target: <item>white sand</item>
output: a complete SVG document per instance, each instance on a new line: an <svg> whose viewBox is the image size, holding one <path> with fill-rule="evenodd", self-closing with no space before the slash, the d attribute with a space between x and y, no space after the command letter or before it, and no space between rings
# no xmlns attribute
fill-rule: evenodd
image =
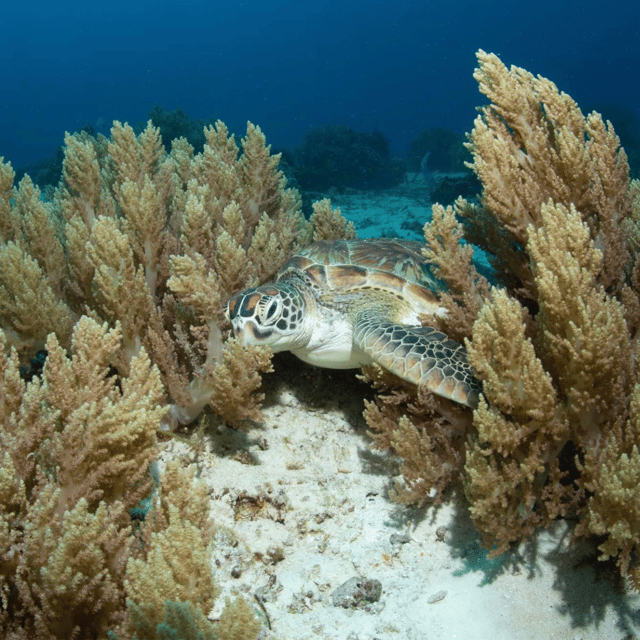
<svg viewBox="0 0 640 640"><path fill-rule="evenodd" d="M420 175L411 182L390 190L381 192L357 192L327 195L331 200L333 208L339 207L343 215L355 224L359 238L384 237L400 237L411 240L424 241L423 232L424 225L430 215L430 205L428 199L428 190L424 185L424 179Z"/></svg>
<svg viewBox="0 0 640 640"><path fill-rule="evenodd" d="M322 371L297 362L290 354L276 357L276 372L269 377L264 423L245 434L226 430L208 437L208 450L198 458L203 480L210 486L213 517L220 527L215 541L214 572L226 594L243 594L259 609L253 595L259 591L272 629L263 638L286 640L320 638L328 640L551 639L624 639L640 631L640 596L615 592L621 585L613 565L594 561L593 546L584 542L570 548L567 523L560 522L514 553L489 561L469 520L464 500L453 496L439 511L414 509L395 504L387 496L390 478L398 472L395 460L372 450L361 413L363 397L371 395L367 386L354 380L355 373ZM347 610L333 606L330 592L355 575L381 581L382 598L368 610ZM170 443L166 453L188 461L193 455L185 445ZM447 529L442 542L435 533L442 525ZM391 541L404 535L406 542Z"/></svg>

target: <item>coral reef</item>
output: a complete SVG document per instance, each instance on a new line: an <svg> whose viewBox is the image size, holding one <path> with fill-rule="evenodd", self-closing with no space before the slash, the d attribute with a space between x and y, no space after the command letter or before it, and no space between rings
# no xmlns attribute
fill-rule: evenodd
<svg viewBox="0 0 640 640"><path fill-rule="evenodd" d="M166 149L170 149L172 141L184 138L193 147L194 153L202 153L206 141L204 130L205 126L215 126L215 118L210 120L190 118L180 107L170 112L157 105L146 113L153 126L159 130L162 142ZM16 181L20 182L26 174L45 192L56 186L62 176L65 151L64 145L60 145L56 149L53 156L16 168ZM96 137L96 132L93 126L88 123L77 130L77 135L87 134L92 137ZM137 135L143 132L149 121L143 121L132 126Z"/></svg>
<svg viewBox="0 0 640 640"><path fill-rule="evenodd" d="M640 386L637 357L640 316L640 182L630 182L626 157L612 126L595 113L584 116L575 102L548 80L516 67L506 68L496 56L480 51L475 78L490 103L481 108L467 143L474 159L470 165L483 185L479 203L458 199L453 207L434 206L432 220L425 226L426 252L447 291L442 299L449 312L441 328L457 340L466 339L469 359L484 390L473 416L459 416L372 370L367 373L384 392L365 411L378 446L392 448L404 457L405 486L398 486L399 498L408 501L440 500L444 488L453 478L462 480L474 522L496 554L558 517L571 514L579 519L575 534L597 537L602 560L613 557L636 589L640 588L640 504L636 490L640 465ZM472 244L482 247L489 257L496 281L490 284L474 267Z"/></svg>
<svg viewBox="0 0 640 640"><path fill-rule="evenodd" d="M413 172L420 172L423 168L423 160L425 160L426 167L429 171L458 172L466 170L464 163L468 158L468 154L465 150L463 136L452 131L441 127L432 127L421 132L410 142L407 157L407 170Z"/></svg>
<svg viewBox="0 0 640 640"><path fill-rule="evenodd" d="M240 599L229 603L216 623L207 618L218 591L211 576L209 503L203 487L193 482L193 473L169 464L156 483L151 472L158 454L156 432L196 418L204 409L231 426L259 417L260 373L270 369L270 354L265 350L241 348L233 339L226 341L220 301L240 289L269 279L290 253L318 236L348 232L346 221L326 203L319 205L311 223L301 217L298 193L287 188L259 128L249 125L240 150L222 122L203 130L207 143L198 155L184 139L174 140L170 155L162 147L159 131L150 125L137 136L131 127L115 122L109 139L83 133L66 137L63 180L45 199L27 176L15 187L12 167L0 159L0 625L5 638L163 638L180 632L181 637L252 640L261 629L250 607Z"/></svg>
<svg viewBox="0 0 640 640"><path fill-rule="evenodd" d="M299 194L287 186L259 128L249 125L240 148L221 122L204 129L205 143L200 154L184 139L174 140L169 154L151 123L137 135L131 127L115 122L109 138L81 133L66 137L62 181L44 197L28 176L15 187L12 166L0 161L0 631L8 639L39 638L256 638L261 628L250 605L241 599L228 603L219 620L209 619L219 589L211 573L211 523L206 492L190 470L171 463L154 479L158 432L191 422L205 411L228 425L239 427L260 417L260 373L270 369L270 353L261 349L244 349L226 335L221 301L240 290L268 280L296 249L314 240L355 236L355 231L327 201L316 202L310 222L301 215ZM458 199L452 207L433 206L433 218L425 227L425 251L446 291L441 298L449 313L439 328L465 344L484 393L473 411L418 390L371 366L365 374L380 391L365 413L377 445L401 454L405 482L395 488L399 501L438 501L452 481L462 481L475 524L497 554L559 516L576 516L576 535L597 537L602 559L615 558L621 571L640 590L640 500L640 387L637 352L640 327L640 183L630 181L626 156L612 127L596 113L586 115L550 82L480 51L476 79L489 101L476 120L468 144L482 189L479 203ZM385 157L385 142L375 135L354 165L365 172L364 184L383 186L378 157ZM475 269L473 244L484 248L492 266L492 283ZM340 128L328 137L351 140L351 133Z"/></svg>
<svg viewBox="0 0 640 640"><path fill-rule="evenodd" d="M208 516L208 498L203 486L193 483L193 472L170 463L161 477L152 508L137 527L131 516L154 487L149 468L157 455L156 431L169 407L162 403L163 389L159 369L151 363L143 347L131 360L127 376L113 376L109 363L123 341L123 332L83 315L73 329L69 353L61 347L54 333L45 342L48 355L41 375L26 383L21 379L16 349L7 354L5 334L0 330L0 437L2 445L0 468L0 628L5 639L100 638L162 638L155 628L164 620L164 611L174 605L188 608L188 623L216 638L255 638L261 625L243 602L228 604L225 615L243 628L243 635L228 635L206 618L217 592L211 573L210 551L203 541L210 538L213 525Z"/></svg>
<svg viewBox="0 0 640 640"><path fill-rule="evenodd" d="M169 149L173 140L184 139L192 146L195 154L202 153L206 142L204 131L207 126L215 126L215 120L194 119L189 117L180 107L170 112L155 104L153 109L149 111L147 115L153 126L159 130L163 145ZM136 133L141 133L144 129L143 125Z"/></svg>
<svg viewBox="0 0 640 640"><path fill-rule="evenodd" d="M306 134L302 144L294 151L295 167L295 175L302 188L308 190L326 190L334 188L341 192L346 188L365 189L383 189L398 184L404 176L404 163L391 158L388 142L380 132L367 133L354 131L345 125L329 125L313 129Z"/></svg>
<svg viewBox="0 0 640 640"><path fill-rule="evenodd" d="M312 240L313 230L300 214L298 193L287 188L277 168L278 156L271 156L259 128L249 125L240 151L222 123L204 129L207 143L198 155L185 140L177 139L170 154L165 154L158 131L150 125L137 137L130 127L115 122L110 140L100 136L97 140L85 134L67 136L63 179L47 203L27 176L12 192L12 169L5 163L0 168L0 325L23 359L42 346L48 334L55 331L61 344L68 348L73 325L83 313L113 326L119 321L123 335L122 347L111 362L122 374L128 372L130 360L144 348L161 372L163 384L172 405L167 422L191 422L206 405L233 425L257 416L259 372L270 369L268 354L258 350L242 350L232 341L223 343L221 301L243 288L269 279L294 250Z"/></svg>
<svg viewBox="0 0 640 640"><path fill-rule="evenodd" d="M640 121L636 112L631 106L614 103L607 103L603 104L596 104L595 110L599 112L609 121L614 125L616 133L619 137L628 159L630 167L630 174L631 178L636 179L640 178Z"/></svg>

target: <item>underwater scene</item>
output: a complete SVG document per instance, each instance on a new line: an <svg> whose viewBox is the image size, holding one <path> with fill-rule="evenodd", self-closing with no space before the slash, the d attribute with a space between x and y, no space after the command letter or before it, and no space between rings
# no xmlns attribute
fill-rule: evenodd
<svg viewBox="0 0 640 640"><path fill-rule="evenodd" d="M630 640L640 637L640 16L638 7L585 2L362 2L116 2L13 5L1 20L3 100L0 106L0 637L9 640L445 640L464 637L480 640Z"/></svg>

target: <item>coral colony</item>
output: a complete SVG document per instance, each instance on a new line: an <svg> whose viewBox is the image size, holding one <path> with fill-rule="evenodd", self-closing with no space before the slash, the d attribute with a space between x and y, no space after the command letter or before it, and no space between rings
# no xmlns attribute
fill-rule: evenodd
<svg viewBox="0 0 640 640"><path fill-rule="evenodd" d="M158 479L149 472L160 451L156 435L197 419L204 411L237 428L260 416L260 374L270 370L270 352L258 347L243 348L231 338L222 314L224 301L243 289L268 281L294 252L316 240L350 237L354 231L327 200L316 203L310 221L303 218L298 191L288 188L259 128L250 125L240 147L221 122L204 128L205 147L198 154L185 139L174 140L168 153L153 125L138 134L115 121L109 138L81 133L66 137L62 181L43 195L28 176L15 185L12 166L0 161L0 627L3 637L21 639L185 637L255 639L263 623L242 596L228 602L218 620L207 618L219 593L210 569L211 531L206 490L189 472L170 462ZM577 517L576 535L597 537L602 559L615 558L622 573L639 589L640 502L636 494L640 478L640 391L636 353L640 326L640 183L630 181L626 156L613 129L596 113L584 116L574 101L551 82L480 51L475 78L489 103L481 109L467 142L482 189L477 202L458 199L452 207L434 206L423 249L443 287L441 301L448 311L438 328L465 346L482 391L477 409L451 405L372 366L364 373L380 392L364 411L377 446L391 449L404 459L404 483L397 488L397 500L414 503L440 500L446 485L462 483L475 524L496 554L560 516ZM475 271L473 244L487 250L493 282ZM40 372L27 382L20 372L42 348L47 354Z"/></svg>

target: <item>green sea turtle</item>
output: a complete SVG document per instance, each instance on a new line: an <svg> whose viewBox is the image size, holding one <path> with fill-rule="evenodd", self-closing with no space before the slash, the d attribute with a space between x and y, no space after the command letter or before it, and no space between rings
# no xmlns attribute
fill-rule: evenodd
<svg viewBox="0 0 640 640"><path fill-rule="evenodd" d="M376 363L409 382L425 386L434 393L464 405L476 407L480 387L471 370L464 347L431 326L435 318L446 313L434 292L437 286L418 242L392 239L315 242L301 251L280 269L274 282L245 290L230 298L225 307L225 312L237 339L244 345L267 345L275 352L288 350L304 361L322 367L341 369Z"/></svg>

